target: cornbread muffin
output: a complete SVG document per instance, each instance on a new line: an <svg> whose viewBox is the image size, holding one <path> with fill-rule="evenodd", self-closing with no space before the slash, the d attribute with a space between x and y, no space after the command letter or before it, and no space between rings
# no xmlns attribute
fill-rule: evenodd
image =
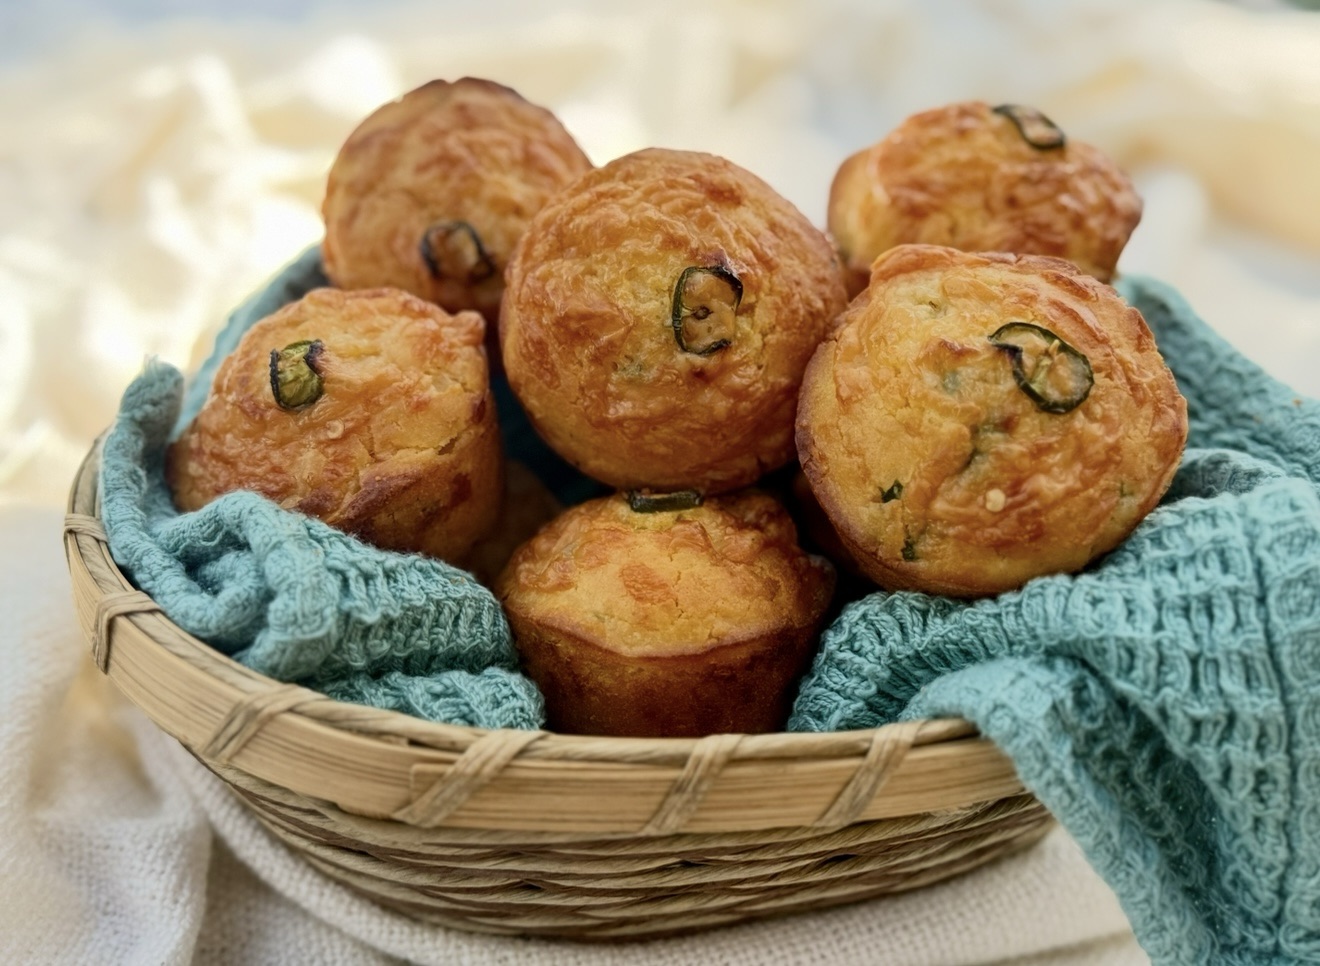
<svg viewBox="0 0 1320 966"><path fill-rule="evenodd" d="M324 264L328 277L342 289L394 286L434 302L452 312L475 308L494 326L504 285L503 275L511 251L533 214L554 194L593 166L552 113L526 101L510 88L485 80L464 78L455 82L433 81L376 110L347 138L331 169L322 210L325 223Z"/></svg>
<svg viewBox="0 0 1320 966"><path fill-rule="evenodd" d="M761 180L724 159L700 153L650 149L625 156L583 177L538 212L513 255L499 328L507 377L537 430L553 448L585 473L616 487L721 492L746 485L793 457L792 421L801 374L812 352L847 301L840 268L828 241L805 217Z"/></svg>
<svg viewBox="0 0 1320 966"><path fill-rule="evenodd" d="M505 464L505 487L501 513L495 524L474 546L464 561L465 565L481 583L491 586L518 547L534 536L539 529L561 513L564 507L546 485L524 463L509 459Z"/></svg>
<svg viewBox="0 0 1320 966"><path fill-rule="evenodd" d="M1070 139L1045 116L1029 107L968 102L955 104L913 115L878 143L847 158L836 173L829 196L828 226L846 261L852 295L865 287L872 261L890 248L907 242L943 245L969 251L996 251L1061 256L1102 281L1110 280L1121 252L1141 217L1142 205L1128 178L1098 148Z"/></svg>
<svg viewBox="0 0 1320 966"><path fill-rule="evenodd" d="M701 503L693 492L656 498L620 494L589 501L564 513L517 551L495 587L508 615L525 670L544 693L550 727L565 732L609 735L682 736L779 730L787 718L793 685L809 663L818 630L833 591L834 573L828 562L800 550L792 521L780 503L761 491L743 491Z"/></svg>
<svg viewBox="0 0 1320 966"><path fill-rule="evenodd" d="M1142 317L1112 290L1060 259L999 253L969 254L946 248L913 245L896 247L875 262L869 287L849 308L835 333L818 349L806 372L798 416L797 439L802 465L816 496L864 574L884 587L972 597L1009 590L1037 575L1077 570L1118 544L1159 501L1178 464L1187 435L1186 407Z"/></svg>
<svg viewBox="0 0 1320 966"><path fill-rule="evenodd" d="M352 291L318 289L254 325L218 369L210 395L194 421L168 451L167 474L178 508L193 511L230 490L249 489L388 550L420 552L460 564L476 539L490 529L498 513L503 489L503 460L482 342L485 324L477 313L449 314L430 303L393 289Z"/></svg>
<svg viewBox="0 0 1320 966"><path fill-rule="evenodd" d="M805 473L798 469L789 482L786 502L806 545L819 551L841 572L859 577L861 571L812 491Z"/></svg>

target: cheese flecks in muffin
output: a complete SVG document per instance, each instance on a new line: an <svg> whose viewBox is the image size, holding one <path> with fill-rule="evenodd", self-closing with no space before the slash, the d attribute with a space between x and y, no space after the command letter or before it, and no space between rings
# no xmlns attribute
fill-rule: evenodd
<svg viewBox="0 0 1320 966"><path fill-rule="evenodd" d="M1001 254L969 254L942 247L912 245L895 248L874 263L870 284L814 356L804 381L797 423L798 449L813 492L863 573L883 587L964 596L991 594L1016 587L1037 574L1074 571L1116 546L1158 502L1178 465L1187 435L1186 405L1142 318L1112 290L1059 259Z"/></svg>
<svg viewBox="0 0 1320 966"><path fill-rule="evenodd" d="M484 323L474 312L452 316L432 304L397 290L340 291L320 288L254 325L218 369L210 395L197 417L168 452L167 471L177 507L195 510L226 492L242 489L259 492L286 508L304 512L383 548L424 553L461 563L474 541L493 526L503 494L503 460L483 347Z"/></svg>
<svg viewBox="0 0 1320 966"><path fill-rule="evenodd" d="M508 379L536 428L552 447L587 474L619 488L717 493L745 486L792 457L792 420L802 370L846 300L840 267L825 236L764 182L726 160L700 153L650 149L618 159L582 178L537 213L513 256L501 318L500 337Z"/></svg>
<svg viewBox="0 0 1320 966"><path fill-rule="evenodd" d="M791 687L807 665L835 583L831 565L800 550L792 519L774 498L760 491L746 490L678 508L635 507L624 493L591 501L567 511L517 551L497 583L526 671L544 692L551 728L580 733L646 736L694 736L720 732L760 732L780 729L787 716Z"/></svg>
<svg viewBox="0 0 1320 966"><path fill-rule="evenodd" d="M489 81L465 77L455 82L433 81L376 110L348 137L331 168L323 206L325 271L339 288L398 287L454 311L474 308L495 324L503 288L503 273L514 246L532 216L555 193L592 168L590 162L552 113L528 102L511 89Z"/></svg>
<svg viewBox="0 0 1320 966"><path fill-rule="evenodd" d="M1100 150L1071 138L1035 108L966 101L913 115L878 143L849 156L836 173L829 196L828 226L846 261L852 294L865 287L873 260L892 247L908 243L941 245L968 251L997 251L1062 257L1103 282L1112 278L1118 258L1141 217L1142 205L1128 177Z"/></svg>

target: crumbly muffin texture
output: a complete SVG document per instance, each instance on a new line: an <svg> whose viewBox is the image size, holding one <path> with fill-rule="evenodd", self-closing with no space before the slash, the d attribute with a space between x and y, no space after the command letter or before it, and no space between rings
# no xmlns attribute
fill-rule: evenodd
<svg viewBox="0 0 1320 966"><path fill-rule="evenodd" d="M1187 435L1186 405L1142 318L1111 289L1059 259L1003 254L967 254L947 248L914 245L895 248L874 263L870 284L815 354L804 381L797 427L798 450L813 491L863 572L882 587L963 596L991 594L1014 588L1037 574L1075 571L1118 544L1157 503L1176 470Z"/></svg>
<svg viewBox="0 0 1320 966"><path fill-rule="evenodd" d="M476 313L449 314L432 304L400 291L318 289L254 325L218 369L211 393L195 420L169 449L167 474L178 508L193 511L230 490L252 490L386 549L421 552L460 563L475 540L491 528L499 512L503 486L503 460L482 342L485 322Z"/></svg>
<svg viewBox="0 0 1320 966"><path fill-rule="evenodd" d="M825 560L801 551L792 520L776 499L760 491L746 490L679 511L637 512L622 494L590 501L566 511L515 554L495 587L509 616L526 670L544 692L552 727L598 734L692 735L726 731L766 731L781 727L787 714L790 687L805 668L833 590L834 570Z"/></svg>
<svg viewBox="0 0 1320 966"><path fill-rule="evenodd" d="M651 149L627 155L585 176L537 213L514 254L501 316L500 336L507 377L537 430L558 452L587 474L619 488L698 489L711 494L746 486L792 457L793 410L804 366L846 301L841 269L825 236L764 182L728 161L701 153Z"/></svg>
<svg viewBox="0 0 1320 966"><path fill-rule="evenodd" d="M505 487L501 513L494 526L479 539L465 559L465 565L481 583L491 587L516 550L565 509L557 498L532 470L516 459L505 462Z"/></svg>
<svg viewBox="0 0 1320 966"><path fill-rule="evenodd" d="M486 80L464 78L455 82L433 81L376 110L348 137L331 168L322 210L326 229L323 251L326 272L338 287L349 289L393 286L435 302L450 311L475 309L495 325L504 285L503 275L513 248L531 218L549 197L592 168L589 160L551 112L528 102L511 89Z"/></svg>
<svg viewBox="0 0 1320 966"><path fill-rule="evenodd" d="M913 115L881 141L848 157L835 175L829 195L828 226L846 261L853 295L865 287L872 261L888 249L907 242L940 245L966 250L1040 254L1064 258L1099 280L1110 281L1121 251L1141 218L1142 204L1127 176L1099 149L1068 137L1040 113L1024 106L961 102Z"/></svg>

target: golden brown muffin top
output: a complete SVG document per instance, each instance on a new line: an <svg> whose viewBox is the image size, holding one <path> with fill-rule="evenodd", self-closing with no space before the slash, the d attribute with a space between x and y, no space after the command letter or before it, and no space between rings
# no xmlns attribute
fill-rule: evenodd
<svg viewBox="0 0 1320 966"><path fill-rule="evenodd" d="M1040 573L1074 571L1115 546L1156 505L1177 467L1187 433L1186 407L1142 317L1111 289L1064 261L1036 256L962 253L952 249L916 245L896 247L875 262L869 288L848 308L837 331L822 345L807 371L798 421L798 446L813 491L869 577L886 587L970 596L1007 590Z"/></svg>
<svg viewBox="0 0 1320 966"><path fill-rule="evenodd" d="M509 379L540 433L583 471L618 487L700 488L713 492L748 484L792 456L792 414L803 367L846 300L839 267L826 237L761 179L722 158L694 152L648 149L625 156L583 177L539 212L514 254L501 320L501 343Z"/></svg>
<svg viewBox="0 0 1320 966"><path fill-rule="evenodd" d="M411 484L430 453L440 458L481 428L489 404L486 363L482 343L485 322L476 313L449 314L429 302L393 289L348 291L319 288L254 325L218 369L210 395L195 420L172 448L168 467L177 505L187 511L233 489L255 490L286 506L329 520L370 516L401 488ZM287 409L278 403L272 383L272 354L300 342L320 342L310 361L321 386L318 397L303 408Z"/></svg>
<svg viewBox="0 0 1320 966"><path fill-rule="evenodd" d="M830 192L829 227L852 271L867 273L872 260L891 247L909 242L944 245L968 251L996 251L1040 254L1065 258L1101 281L1109 281L1121 252L1141 216L1142 205L1129 180L1101 150L1070 138L1031 108L1005 104L994 109L982 102L965 102L914 114L878 143L849 157L837 172Z"/></svg>
<svg viewBox="0 0 1320 966"><path fill-rule="evenodd" d="M323 251L327 275L341 288L395 286L435 302L452 311L475 308L494 321L503 287L503 273L513 248L531 216L556 192L592 167L589 160L551 112L528 102L511 89L484 79L464 78L454 82L433 81L374 111L347 139L331 168L322 209L327 231Z"/></svg>
<svg viewBox="0 0 1320 966"><path fill-rule="evenodd" d="M498 597L522 616L607 649L631 656L669 656L700 653L712 648L816 622L827 606L833 587L833 570L826 561L801 551L791 517L772 496L748 489L679 511L635 512L624 494L592 500L567 510L515 553L496 585Z"/></svg>

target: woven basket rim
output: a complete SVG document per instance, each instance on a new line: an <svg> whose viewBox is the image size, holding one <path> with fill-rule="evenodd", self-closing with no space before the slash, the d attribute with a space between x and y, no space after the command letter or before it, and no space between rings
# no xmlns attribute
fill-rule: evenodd
<svg viewBox="0 0 1320 966"><path fill-rule="evenodd" d="M614 823L599 815L578 822L572 838L589 829L604 836L769 828L797 824L834 828L860 821L963 806L1024 793L1010 761L967 721L951 718L905 722L857 731L710 736L705 738L625 738L482 729L423 720L400 713L347 704L299 687L277 682L232 660L169 621L150 597L135 588L111 558L99 518L99 438L81 463L70 492L65 525L66 555L74 582L75 605L99 666L155 723L209 765L238 769L358 814L426 828L441 825L552 834L569 831L575 820L531 815L480 818L478 806L510 772L568 781L576 770L596 769L625 781L630 768L671 786L645 823L621 814ZM708 816L712 788L738 772L732 765L832 783L811 807L817 814L803 822ZM398 781L401 768L409 774L406 805L384 793L343 796L308 773L286 782L272 773L271 756L297 761L331 739L369 764L375 754L389 757L381 775ZM896 783L906 763L928 793L877 808L877 791ZM948 778L925 774L917 765L928 757ZM194 688L192 707L173 691L183 682ZM125 663L111 657L112 649L125 654ZM309 770L327 762L307 761Z"/></svg>

